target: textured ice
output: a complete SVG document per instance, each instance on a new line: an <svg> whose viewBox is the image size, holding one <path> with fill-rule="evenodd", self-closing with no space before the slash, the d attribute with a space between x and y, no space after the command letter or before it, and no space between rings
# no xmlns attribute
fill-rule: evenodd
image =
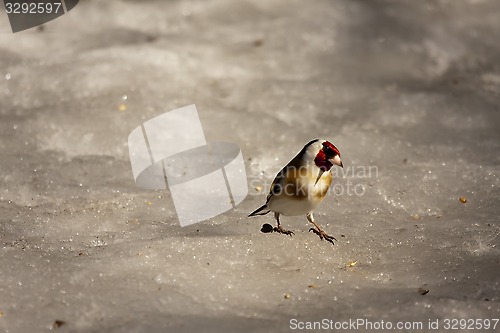
<svg viewBox="0 0 500 333"><path fill-rule="evenodd" d="M229 1L148 1L84 0L68 14L37 29L11 34L5 15L0 24L0 330L7 332L41 332L53 329L71 332L287 332L292 318L304 321L366 318L373 321L423 321L450 318L500 318L499 206L500 186L500 44L499 2L493 0L445 1ZM207 141L232 141L241 147L247 169L250 195L237 208L208 221L180 228L169 190L142 190L134 184L126 141L131 131L142 123L165 112L196 103ZM340 149L346 172L335 179L336 186L316 212L316 221L339 240L333 247L308 231L306 217L283 217L284 226L295 231L294 237L259 232L263 223L274 223L271 216L247 218L248 213L263 203L274 174L307 142L315 137L330 139ZM377 169L368 177L355 173L369 165Z"/></svg>

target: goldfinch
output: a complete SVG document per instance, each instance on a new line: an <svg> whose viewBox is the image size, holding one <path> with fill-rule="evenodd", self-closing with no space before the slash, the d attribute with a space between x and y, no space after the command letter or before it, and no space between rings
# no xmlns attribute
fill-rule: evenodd
<svg viewBox="0 0 500 333"><path fill-rule="evenodd" d="M306 144L303 148L276 176L272 184L265 204L252 212L249 216L264 215L273 212L278 225L272 229L273 231L291 236L294 232L283 229L280 223L279 215L290 216L296 216L305 214L308 221L315 227L308 229L319 236L322 241L324 239L333 244L334 237L326 234L318 224L314 221L313 211L324 199L332 182L332 175L331 168L335 165L343 167L339 150L330 142L325 140L315 139Z"/></svg>

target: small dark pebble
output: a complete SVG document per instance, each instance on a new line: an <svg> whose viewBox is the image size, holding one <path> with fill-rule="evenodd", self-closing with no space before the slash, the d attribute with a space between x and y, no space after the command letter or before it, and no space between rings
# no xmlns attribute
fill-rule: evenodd
<svg viewBox="0 0 500 333"><path fill-rule="evenodd" d="M420 288L419 287L418 291L421 295L425 295L430 292L429 291L428 289Z"/></svg>
<svg viewBox="0 0 500 333"><path fill-rule="evenodd" d="M271 225L267 223L265 225L264 223L261 229L261 232L265 233L269 233L273 231L273 229L272 225Z"/></svg>
<svg viewBox="0 0 500 333"><path fill-rule="evenodd" d="M343 234L341 234L341 237L347 237Z"/></svg>
<svg viewBox="0 0 500 333"><path fill-rule="evenodd" d="M261 39L256 39L258 40L254 40L252 44L253 44L254 47L258 47L262 46L262 45L264 41Z"/></svg>
<svg viewBox="0 0 500 333"><path fill-rule="evenodd" d="M60 328L62 326L66 324L67 323L61 320L55 320L52 326L54 330L55 329Z"/></svg>

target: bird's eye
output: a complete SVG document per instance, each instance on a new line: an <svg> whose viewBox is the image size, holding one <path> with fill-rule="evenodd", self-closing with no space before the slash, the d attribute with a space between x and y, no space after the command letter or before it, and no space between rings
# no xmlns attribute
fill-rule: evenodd
<svg viewBox="0 0 500 333"><path fill-rule="evenodd" d="M332 145L332 144L328 142L325 142L324 141L322 150L323 152L328 158L332 158L338 155L340 156L340 154L336 147Z"/></svg>
<svg viewBox="0 0 500 333"><path fill-rule="evenodd" d="M327 156L329 156L334 155L334 152L332 148L328 146L324 146L323 150Z"/></svg>

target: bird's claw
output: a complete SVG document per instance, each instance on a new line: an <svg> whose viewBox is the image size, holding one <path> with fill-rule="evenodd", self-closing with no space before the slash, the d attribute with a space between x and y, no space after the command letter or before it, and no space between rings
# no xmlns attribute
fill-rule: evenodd
<svg viewBox="0 0 500 333"><path fill-rule="evenodd" d="M284 229L280 226L276 227L275 228L274 226L273 231L276 232L287 235L292 236L294 233L290 230L286 230Z"/></svg>
<svg viewBox="0 0 500 333"><path fill-rule="evenodd" d="M336 238L327 234L321 229L310 228L309 231L310 233L311 231L313 232L319 236L321 240L325 239L327 241L333 244L334 246L334 240L337 241Z"/></svg>

